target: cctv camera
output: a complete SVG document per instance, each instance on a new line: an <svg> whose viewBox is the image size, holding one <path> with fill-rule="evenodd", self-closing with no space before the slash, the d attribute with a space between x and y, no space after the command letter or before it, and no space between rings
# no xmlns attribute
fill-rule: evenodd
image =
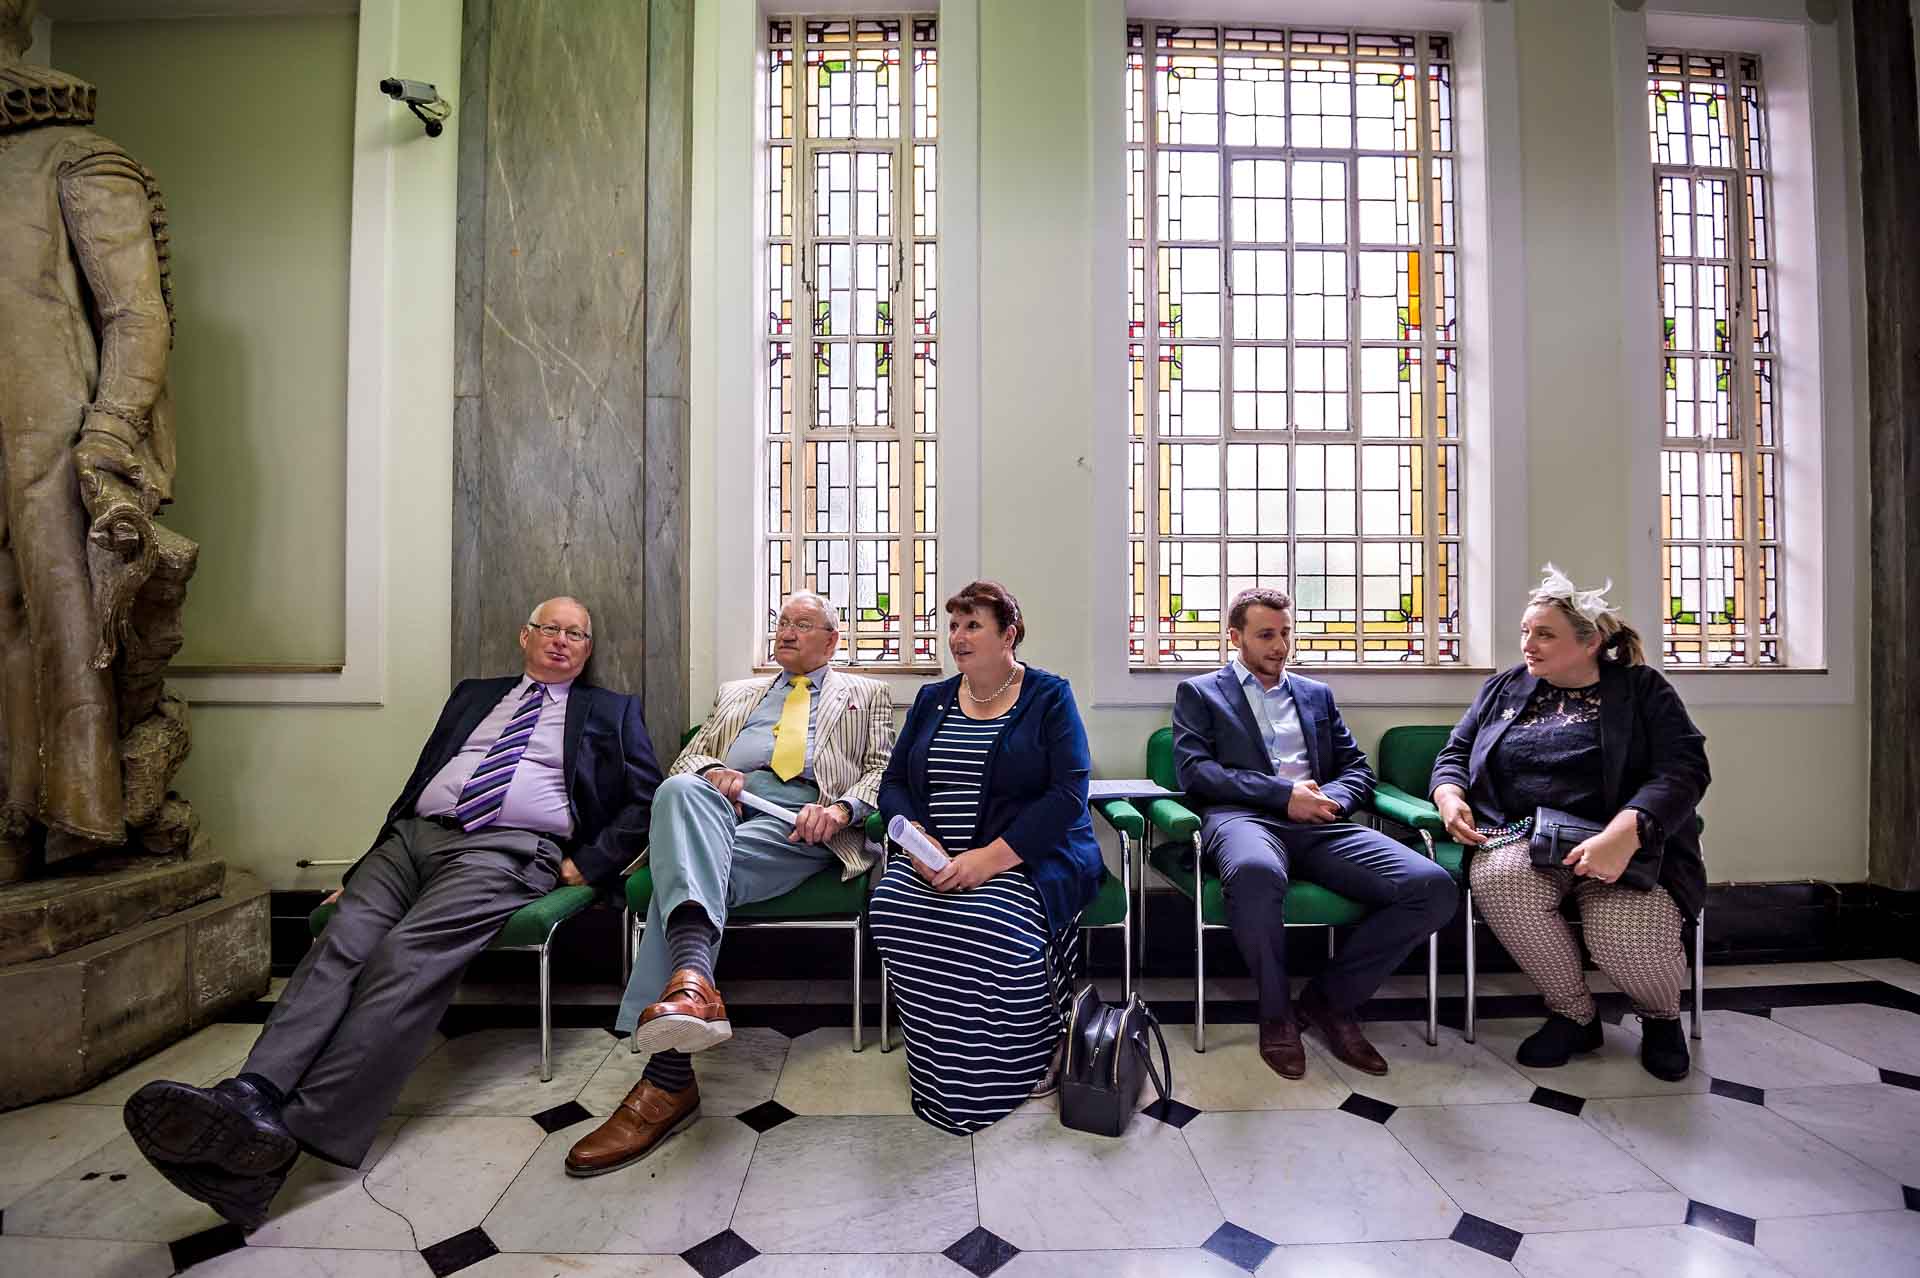
<svg viewBox="0 0 1920 1278"><path fill-rule="evenodd" d="M380 87L383 92L410 105L429 105L439 100L439 93L432 83L396 78L386 78L380 81Z"/></svg>

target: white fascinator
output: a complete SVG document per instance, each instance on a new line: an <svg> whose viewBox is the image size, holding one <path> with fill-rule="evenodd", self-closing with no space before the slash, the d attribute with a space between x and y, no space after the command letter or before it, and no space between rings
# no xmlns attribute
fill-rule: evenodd
<svg viewBox="0 0 1920 1278"><path fill-rule="evenodd" d="M1596 590L1581 590L1555 565L1549 563L1543 566L1543 578L1535 593L1535 598L1550 598L1561 603L1570 611L1591 624L1597 624L1602 616L1612 611L1612 606L1605 596L1613 584L1609 578L1606 585Z"/></svg>

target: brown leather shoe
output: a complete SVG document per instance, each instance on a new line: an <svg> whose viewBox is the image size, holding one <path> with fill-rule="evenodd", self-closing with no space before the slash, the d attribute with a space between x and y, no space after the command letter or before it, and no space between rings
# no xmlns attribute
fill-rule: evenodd
<svg viewBox="0 0 1920 1278"><path fill-rule="evenodd" d="M1268 1066L1284 1079L1297 1080L1304 1076L1306 1065L1305 1054L1297 1024L1291 1020L1262 1021L1259 1026L1259 1054Z"/></svg>
<svg viewBox="0 0 1920 1278"><path fill-rule="evenodd" d="M644 1080L635 1085L608 1120L573 1146L565 1159L565 1170L570 1177L590 1177L612 1172L647 1156L669 1137L698 1118L699 1096L697 1081L679 1092L667 1092Z"/></svg>
<svg viewBox="0 0 1920 1278"><path fill-rule="evenodd" d="M1356 1019L1349 1013L1338 1012L1329 1007L1314 987L1309 986L1295 1002L1296 1013L1300 1021L1308 1027L1318 1028L1336 1058L1355 1069L1371 1075L1386 1075L1389 1071L1388 1063L1365 1037Z"/></svg>
<svg viewBox="0 0 1920 1278"><path fill-rule="evenodd" d="M670 1050L693 1053L715 1046L731 1037L731 1026L724 1003L714 985L696 970L688 968L674 972L668 981L659 1001L644 1009L634 1033L635 1051L649 1053Z"/></svg>

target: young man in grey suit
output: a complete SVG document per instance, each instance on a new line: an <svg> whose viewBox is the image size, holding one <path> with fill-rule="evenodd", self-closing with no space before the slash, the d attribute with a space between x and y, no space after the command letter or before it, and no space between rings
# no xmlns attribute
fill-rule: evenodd
<svg viewBox="0 0 1920 1278"><path fill-rule="evenodd" d="M1373 792L1374 775L1344 724L1327 685L1286 671L1293 635L1292 601L1278 589L1241 590L1229 608L1229 637L1239 654L1225 669L1188 680L1177 689L1173 719L1175 763L1179 784L1203 811L1202 854L1219 865L1232 935L1255 979L1259 1000L1259 1050L1266 1064L1284 1078L1299 1079L1306 1071L1301 1026L1319 1027L1337 1058L1366 1074L1386 1074L1387 1063L1365 1037L1353 1013L1412 949L1453 916L1458 891L1444 868L1377 831L1347 819ZM1282 908L1293 875L1375 908L1297 1001L1290 996Z"/></svg>

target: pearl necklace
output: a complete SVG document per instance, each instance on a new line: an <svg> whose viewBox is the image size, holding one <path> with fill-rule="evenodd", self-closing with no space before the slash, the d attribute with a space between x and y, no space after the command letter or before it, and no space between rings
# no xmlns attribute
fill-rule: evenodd
<svg viewBox="0 0 1920 1278"><path fill-rule="evenodd" d="M999 698L1019 675L1024 667L1016 662L1006 681L992 694L984 698L977 696L972 690L970 678L963 676L963 688L968 698L976 704L990 704Z"/></svg>

